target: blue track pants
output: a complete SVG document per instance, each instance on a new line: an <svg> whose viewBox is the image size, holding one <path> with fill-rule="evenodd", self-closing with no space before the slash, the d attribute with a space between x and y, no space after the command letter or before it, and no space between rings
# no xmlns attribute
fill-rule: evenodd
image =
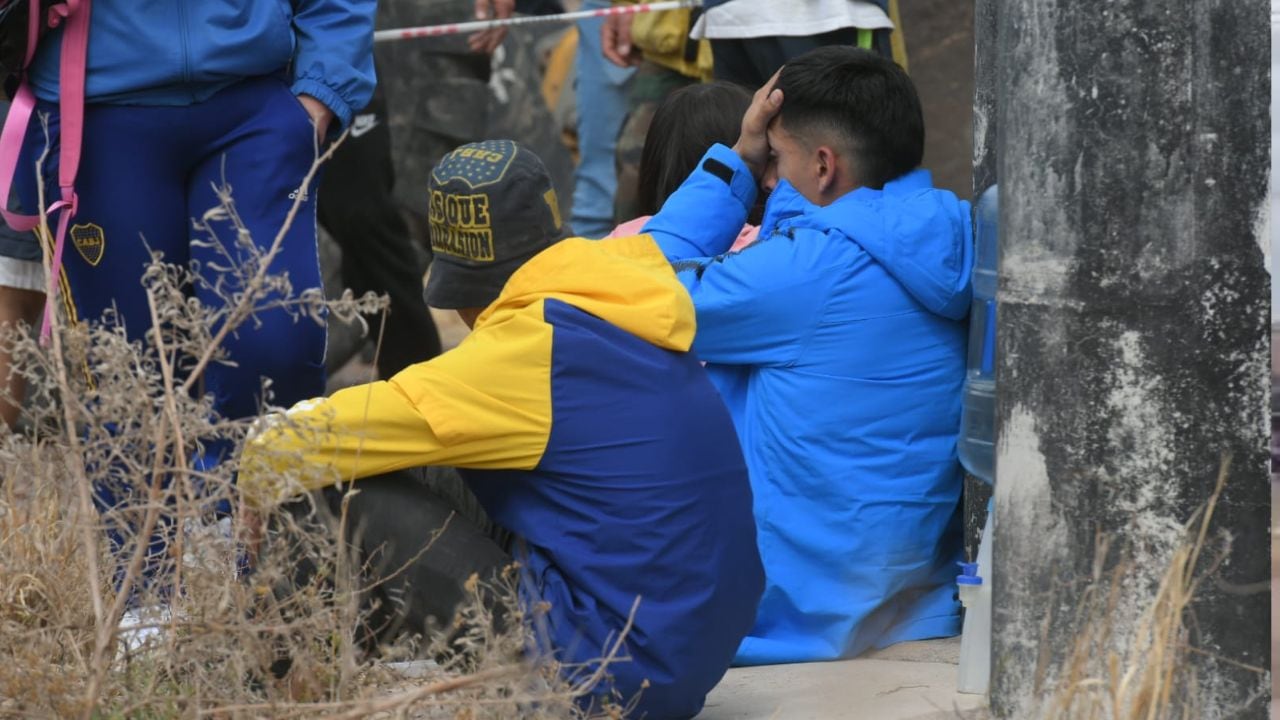
<svg viewBox="0 0 1280 720"><path fill-rule="evenodd" d="M80 204L63 258L70 293L66 300L76 319L95 321L114 306L131 339L142 339L151 324L141 277L151 251L161 252L168 263L198 266L204 281L193 292L207 306L224 302L209 289L218 280L216 267L228 264L221 250L239 259L244 255L229 221L215 222L223 249L191 242L204 239L192 223L218 204L213 185L230 184L237 212L251 233L254 246L266 250L280 229L314 156L314 131L307 114L282 78L264 77L239 82L201 103L176 107L91 104L86 107L82 160L77 183ZM324 328L309 320L295 320L282 310L263 312L256 323L247 323L227 338L225 346L236 365L212 364L205 373L205 390L215 395L218 413L227 418L251 417L259 410L261 378L271 378L274 404L285 405L323 393ZM321 286L316 244L314 188L310 190L270 271L288 274L295 292ZM36 207L35 183L34 162L45 142L39 123L32 121L18 179L23 207ZM58 116L56 104L42 102L39 112L49 112L52 143L43 172L47 198L57 198Z"/></svg>
<svg viewBox="0 0 1280 720"><path fill-rule="evenodd" d="M196 268L202 280L190 292L208 307L225 303L211 288L222 280L224 293L241 290L220 268L246 256L230 221L213 221L221 247L212 247L192 223L219 204L213 185L230 185L236 212L251 233L253 245L265 251L276 237L315 155L314 127L283 78L271 76L243 80L202 102L184 106L145 106L90 104L86 106L82 159L77 182L79 208L64 250L64 306L74 320L97 321L112 307L131 340L143 339L152 324L141 277L153 250L167 262ZM308 318L294 319L282 309L264 311L229 335L223 345L234 364L212 362L203 375L203 389L214 396L215 409L225 419L255 416L262 402L263 378L271 380L271 403L286 406L324 392L325 329ZM313 184L269 271L288 274L294 293L320 286ZM35 162L47 141L39 122L32 120L16 181L24 208L37 206ZM51 145L43 170L47 198L57 198L59 115L56 103L41 103L38 112L48 114ZM98 486L98 502L105 508L116 506L119 488ZM231 448L208 446L196 463L217 463ZM155 553L162 553L165 541L159 536L152 543ZM117 546L123 539L113 531Z"/></svg>

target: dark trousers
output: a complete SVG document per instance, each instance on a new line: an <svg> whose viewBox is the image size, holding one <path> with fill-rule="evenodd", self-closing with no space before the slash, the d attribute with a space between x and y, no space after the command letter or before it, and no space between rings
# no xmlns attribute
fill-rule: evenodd
<svg viewBox="0 0 1280 720"><path fill-rule="evenodd" d="M777 36L737 39L715 39L711 40L714 62L714 79L729 81L755 90L763 86L775 72L790 60L818 47L830 45L856 45L858 41L858 28L845 28L812 36ZM890 42L890 30L875 30L872 36L872 49L886 57L892 57Z"/></svg>
<svg viewBox="0 0 1280 720"><path fill-rule="evenodd" d="M473 574L481 580L480 598L501 626L503 602L490 586L513 560L508 550L509 534L492 524L457 472L450 468L420 468L359 480L354 485L360 491L351 498L347 510L348 540L359 566L364 569L363 586L371 588L367 599L372 608L367 620L372 639L388 639L402 632L415 633L448 625L469 595L464 586ZM341 512L341 492L331 491L325 493L335 514Z"/></svg>
<svg viewBox="0 0 1280 720"><path fill-rule="evenodd" d="M374 342L381 342L377 363L378 376L387 379L409 365L432 358L442 352L438 332L422 297L422 278L425 268L392 192L395 180L391 154L390 135L382 92L378 91L368 107L354 118L350 133L329 162L319 189L318 219L342 250L341 279L357 296L369 291L388 294L390 303L383 333L381 316L367 317Z"/></svg>

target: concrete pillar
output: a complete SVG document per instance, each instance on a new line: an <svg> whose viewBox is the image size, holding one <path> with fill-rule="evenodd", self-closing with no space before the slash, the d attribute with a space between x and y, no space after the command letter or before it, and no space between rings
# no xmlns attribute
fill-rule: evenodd
<svg viewBox="0 0 1280 720"><path fill-rule="evenodd" d="M992 703L997 718L1042 718L1085 620L1078 614L1102 537L1112 546L1103 568L1126 556L1133 567L1109 613L1118 653L1148 606L1190 516L1211 494L1224 454L1234 458L1198 571L1205 574L1191 609L1191 658L1198 684L1173 689L1200 695L1201 718L1265 718L1268 682L1255 668L1269 668L1267 426L1269 283L1263 252L1268 227L1269 87L1268 3L1263 0L1114 0L1103 4L1056 0L995 0L997 11L997 155L1001 216L994 632ZM1224 563L1213 565L1227 537L1231 544Z"/></svg>
<svg viewBox="0 0 1280 720"><path fill-rule="evenodd" d="M972 129L973 165L972 186L975 201L982 192L996 183L997 117L997 43L998 35L997 12L998 0L975 0L974 17L974 38L975 42L973 120Z"/></svg>
<svg viewBox="0 0 1280 720"><path fill-rule="evenodd" d="M996 183L997 128L997 0L975 0L974 15L974 84L972 138L972 196L975 206L980 195ZM966 474L964 490L964 510L966 555L969 560L976 559L981 531L986 522L987 506L992 494L992 488L984 482Z"/></svg>

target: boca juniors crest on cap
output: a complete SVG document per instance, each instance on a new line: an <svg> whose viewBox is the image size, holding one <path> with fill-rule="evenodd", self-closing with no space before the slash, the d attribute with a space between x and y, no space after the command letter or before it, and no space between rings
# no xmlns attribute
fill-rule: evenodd
<svg viewBox="0 0 1280 720"><path fill-rule="evenodd" d="M501 181L519 154L520 147L512 140L494 140L470 144L459 147L442 158L433 170L432 177L433 184L444 184L455 180L472 189L478 189Z"/></svg>
<svg viewBox="0 0 1280 720"><path fill-rule="evenodd" d="M73 244L81 256L92 266L97 266L103 257L105 246L105 236L103 228L93 223L75 224L70 227L70 234Z"/></svg>

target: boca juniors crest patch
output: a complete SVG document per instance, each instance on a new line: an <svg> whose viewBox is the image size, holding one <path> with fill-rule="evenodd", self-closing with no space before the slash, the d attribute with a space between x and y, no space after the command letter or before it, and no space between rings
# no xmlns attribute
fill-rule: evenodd
<svg viewBox="0 0 1280 720"><path fill-rule="evenodd" d="M105 234L101 227L93 223L71 225L70 232L72 241L79 254L92 266L97 266L102 259L105 247Z"/></svg>

